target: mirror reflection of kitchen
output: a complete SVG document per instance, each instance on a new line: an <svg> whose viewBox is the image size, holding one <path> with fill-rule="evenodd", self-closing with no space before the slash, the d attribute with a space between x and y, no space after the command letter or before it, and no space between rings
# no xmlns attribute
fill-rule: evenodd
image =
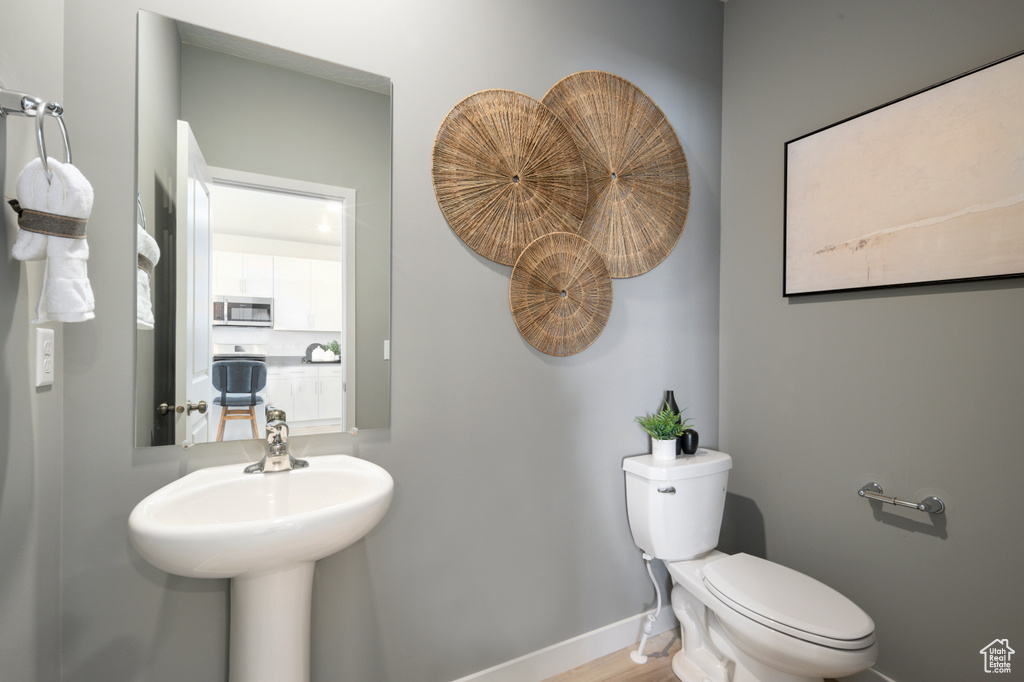
<svg viewBox="0 0 1024 682"><path fill-rule="evenodd" d="M150 240L140 239L140 254L153 245L155 268L140 260L136 341L136 441L138 447L264 438L267 403L284 410L293 435L387 428L390 420L390 270L391 84L389 79L139 10L138 19L137 135L138 223ZM223 401L236 415L222 423ZM243 361L263 363L254 378L252 366ZM231 372L214 363L233 361ZM290 106L301 101L301 116Z"/></svg>
<svg viewBox="0 0 1024 682"><path fill-rule="evenodd" d="M230 172L211 168L210 203L211 212L212 374L213 390L209 428L210 440L239 440L262 436L267 405L285 410L293 435L336 431L345 428L345 351L352 346L345 339L345 311L353 304L345 286L346 204L352 197L333 197L274 190L272 178L256 178L260 185L222 184L216 180Z"/></svg>

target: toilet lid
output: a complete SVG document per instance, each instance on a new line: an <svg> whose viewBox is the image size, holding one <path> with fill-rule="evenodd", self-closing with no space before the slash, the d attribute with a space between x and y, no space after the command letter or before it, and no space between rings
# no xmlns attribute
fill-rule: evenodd
<svg viewBox="0 0 1024 682"><path fill-rule="evenodd" d="M771 628L811 642L842 649L858 649L869 645L874 632L874 624L871 618L854 603L835 590L810 577L791 569L757 557L741 553L710 562L704 569L704 582L711 592L731 608Z"/></svg>

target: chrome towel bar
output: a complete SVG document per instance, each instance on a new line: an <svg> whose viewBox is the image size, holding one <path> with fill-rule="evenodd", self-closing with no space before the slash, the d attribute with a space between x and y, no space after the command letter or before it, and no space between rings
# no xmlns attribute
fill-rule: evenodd
<svg viewBox="0 0 1024 682"><path fill-rule="evenodd" d="M881 486L874 482L870 482L861 487L858 491L859 496L869 499L904 507L912 508L922 511L934 514L939 514L944 513L945 506L942 500L934 496L925 497L922 501L917 503L901 500L895 497L884 496Z"/></svg>

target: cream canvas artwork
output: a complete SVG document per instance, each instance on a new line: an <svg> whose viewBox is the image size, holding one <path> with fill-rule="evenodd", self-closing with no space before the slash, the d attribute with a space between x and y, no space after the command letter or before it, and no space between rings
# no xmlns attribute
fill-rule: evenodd
<svg viewBox="0 0 1024 682"><path fill-rule="evenodd" d="M785 295L1024 274L1024 54L1020 54L798 139L786 144Z"/></svg>

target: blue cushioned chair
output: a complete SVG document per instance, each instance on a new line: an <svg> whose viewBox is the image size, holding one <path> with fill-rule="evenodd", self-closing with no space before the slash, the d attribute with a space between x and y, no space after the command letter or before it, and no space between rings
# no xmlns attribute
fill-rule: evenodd
<svg viewBox="0 0 1024 682"><path fill-rule="evenodd" d="M251 421L253 438L259 438L255 410L255 406L263 403L263 398L256 393L266 386L267 374L266 363L252 360L224 360L214 362L212 366L212 377L213 387L221 394L213 399L214 404L222 406L222 410L216 440L222 442L226 421L243 419Z"/></svg>

